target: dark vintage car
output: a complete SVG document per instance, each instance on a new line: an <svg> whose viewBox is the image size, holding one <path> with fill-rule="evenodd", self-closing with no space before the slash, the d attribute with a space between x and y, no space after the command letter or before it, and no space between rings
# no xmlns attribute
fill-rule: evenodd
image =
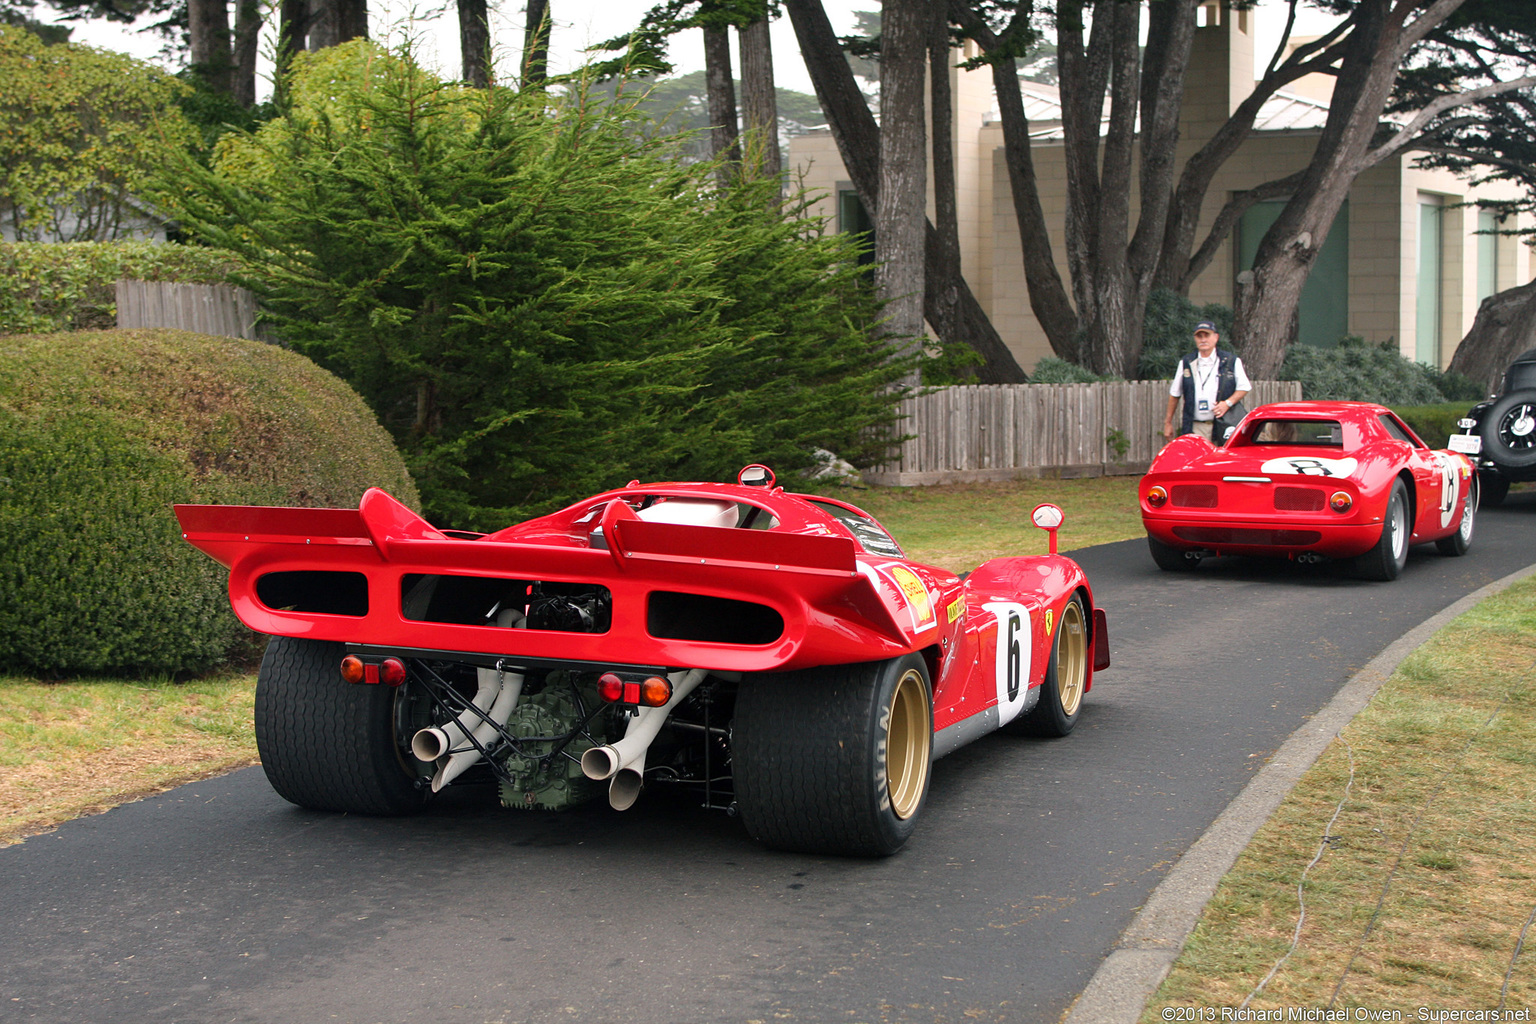
<svg viewBox="0 0 1536 1024"><path fill-rule="evenodd" d="M1506 371L1499 394L1475 406L1458 424L1463 433L1451 435L1448 442L1451 449L1466 454L1475 461L1480 479L1482 504L1497 505L1504 499L1512 482L1536 480L1536 348L1518 355Z"/></svg>

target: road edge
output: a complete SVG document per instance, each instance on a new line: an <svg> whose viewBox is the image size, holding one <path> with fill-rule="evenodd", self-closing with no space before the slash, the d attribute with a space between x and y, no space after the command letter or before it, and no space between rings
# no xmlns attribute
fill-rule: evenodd
<svg viewBox="0 0 1536 1024"><path fill-rule="evenodd" d="M1302 776L1409 655L1462 613L1536 572L1536 563L1465 595L1396 640L1347 681L1331 701L1292 734L1269 761L1179 860L1153 892L1064 1018L1062 1024L1136 1024L1150 998L1170 970L1219 883L1259 829L1268 820Z"/></svg>

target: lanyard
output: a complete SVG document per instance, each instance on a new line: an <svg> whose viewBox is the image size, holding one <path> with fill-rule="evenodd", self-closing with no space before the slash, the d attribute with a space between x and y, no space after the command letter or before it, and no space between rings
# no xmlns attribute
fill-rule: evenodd
<svg viewBox="0 0 1536 1024"><path fill-rule="evenodd" d="M1200 374L1199 364L1201 360L1197 358L1194 368L1197 381L1197 391L1205 387L1219 368L1219 357L1213 354L1210 369L1205 373L1203 377Z"/></svg>

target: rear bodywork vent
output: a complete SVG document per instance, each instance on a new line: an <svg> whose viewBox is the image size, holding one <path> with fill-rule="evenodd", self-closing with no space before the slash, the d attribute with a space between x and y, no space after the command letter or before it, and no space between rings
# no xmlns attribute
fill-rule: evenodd
<svg viewBox="0 0 1536 1024"><path fill-rule="evenodd" d="M361 572L308 570L267 573L259 578L256 585L257 599L272 610L365 617L369 608L366 576Z"/></svg>
<svg viewBox="0 0 1536 1024"><path fill-rule="evenodd" d="M510 627L578 633L607 633L612 623L612 596L608 588L598 585L494 577L408 574L401 578L401 613L406 620L451 624Z"/></svg>
<svg viewBox="0 0 1536 1024"><path fill-rule="evenodd" d="M1274 508L1280 511L1322 511L1326 505L1326 495L1324 490L1318 488L1287 486L1277 486L1274 492Z"/></svg>
<svg viewBox="0 0 1536 1024"><path fill-rule="evenodd" d="M1191 484L1187 485L1174 485L1171 490L1171 502L1174 507L1195 508L1213 508L1217 506L1217 487L1212 484Z"/></svg>
<svg viewBox="0 0 1536 1024"><path fill-rule="evenodd" d="M1310 546L1319 542L1321 534L1314 530L1289 530L1277 529L1176 526L1173 530L1176 537L1187 542L1217 545Z"/></svg>
<svg viewBox="0 0 1536 1024"><path fill-rule="evenodd" d="M647 632L655 638L746 645L763 645L775 642L784 634L784 619L774 608L752 602L676 592L656 591L649 594L647 612Z"/></svg>

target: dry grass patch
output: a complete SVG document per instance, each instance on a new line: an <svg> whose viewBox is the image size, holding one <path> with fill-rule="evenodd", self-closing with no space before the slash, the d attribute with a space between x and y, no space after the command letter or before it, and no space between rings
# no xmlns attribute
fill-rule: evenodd
<svg viewBox="0 0 1536 1024"><path fill-rule="evenodd" d="M56 683L0 677L0 845L15 842L77 816L100 811L177 785L257 762L251 722L255 679L251 675L213 677L185 683L96 681Z"/></svg>
<svg viewBox="0 0 1536 1024"><path fill-rule="evenodd" d="M1408 659L1309 772L1225 877L1179 960L1143 1015L1143 1022L1163 1021L1166 1007L1324 1007L1398 1011L1415 1020L1418 1008L1530 1009L1536 995L1536 785L1536 580L1527 580L1465 614ZM1299 918L1298 884L1312 859L1304 884L1305 916L1296 947L1290 949Z"/></svg>
<svg viewBox="0 0 1536 1024"><path fill-rule="evenodd" d="M1047 551L1047 536L1030 522L1030 511L1043 501L1061 505L1066 519L1057 539L1062 553L1093 545L1145 536L1136 495L1139 475L1066 480L1049 479L907 488L821 488L826 493L864 509L880 520L913 559L957 572L970 570L990 558L1008 555L1041 554Z"/></svg>

